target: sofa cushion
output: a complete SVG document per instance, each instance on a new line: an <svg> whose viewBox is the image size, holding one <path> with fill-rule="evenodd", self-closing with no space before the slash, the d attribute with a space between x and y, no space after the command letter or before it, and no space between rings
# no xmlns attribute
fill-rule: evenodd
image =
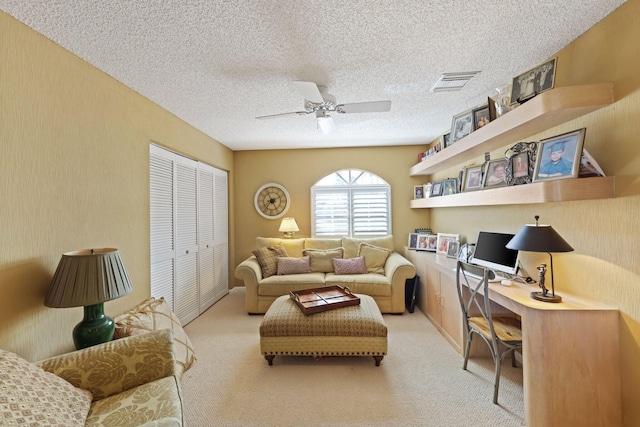
<svg viewBox="0 0 640 427"><path fill-rule="evenodd" d="M288 255L283 245L278 244L259 248L252 252L255 256L261 268L263 278L269 277L277 273L277 257L287 257Z"/></svg>
<svg viewBox="0 0 640 427"><path fill-rule="evenodd" d="M390 251L394 251L395 249L392 235L376 238L361 239L345 237L342 238L342 246L345 250L344 254L344 258L353 258L358 256L359 251L359 247L361 243L366 243L383 248L389 249Z"/></svg>
<svg viewBox="0 0 640 427"><path fill-rule="evenodd" d="M193 346L189 338L183 328L179 320L162 297L160 298L151 298L144 301L129 311L114 318L115 326L114 339L121 338L128 336L141 334L162 329L169 329L173 331L175 355L178 366L177 372L179 376L191 367L196 360Z"/></svg>
<svg viewBox="0 0 640 427"><path fill-rule="evenodd" d="M334 269L335 275L364 274L368 273L364 258L365 257L360 256L355 258L347 259L333 258L332 261Z"/></svg>
<svg viewBox="0 0 640 427"><path fill-rule="evenodd" d="M258 295L263 296L274 296L287 295L290 291L294 291L321 287L325 286L325 273L317 272L308 273L291 275L283 275L279 276L275 275L262 280L258 284Z"/></svg>
<svg viewBox="0 0 640 427"><path fill-rule="evenodd" d="M277 257L277 275L285 275L311 273L309 256L299 258L291 257Z"/></svg>
<svg viewBox="0 0 640 427"><path fill-rule="evenodd" d="M359 249L358 256L364 256L365 263L367 268L367 271L373 273L384 274L384 266L389 255L392 251L391 250L366 243L361 243Z"/></svg>
<svg viewBox="0 0 640 427"><path fill-rule="evenodd" d="M351 292L358 294L364 294L376 297L390 297L392 293L391 281L384 275L371 273L366 274L346 275L339 275L328 273L325 279L325 285L330 286L337 285L343 287L348 287Z"/></svg>
<svg viewBox="0 0 640 427"><path fill-rule="evenodd" d="M310 257L310 267L313 272L321 272L325 273L334 272L332 260L334 258L342 258L344 250L342 247L339 248L325 250L309 249L304 249L303 254Z"/></svg>
<svg viewBox="0 0 640 427"><path fill-rule="evenodd" d="M167 423L153 425L182 425L182 403L179 383L176 376L169 376L128 390L95 402L91 407L87 419L86 425L103 427L118 426L141 426L149 422L163 420Z"/></svg>
<svg viewBox="0 0 640 427"><path fill-rule="evenodd" d="M305 238L304 241L304 249L319 249L323 250L332 249L338 248L342 246L340 238L333 239L325 238Z"/></svg>
<svg viewBox="0 0 640 427"><path fill-rule="evenodd" d="M289 257L301 257L303 256L302 252L304 248L305 238L292 239L280 238L256 237L256 249L260 248L279 244L283 245Z"/></svg>
<svg viewBox="0 0 640 427"><path fill-rule="evenodd" d="M9 421L8 425L41 426L84 426L91 403L92 397L91 392L74 387L70 383L13 353L0 349L0 425L4 425L3 421Z"/></svg>

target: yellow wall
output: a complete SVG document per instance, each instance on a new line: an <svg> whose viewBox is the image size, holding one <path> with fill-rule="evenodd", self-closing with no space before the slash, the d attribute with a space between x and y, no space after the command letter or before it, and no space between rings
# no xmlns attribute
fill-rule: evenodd
<svg viewBox="0 0 640 427"><path fill-rule="evenodd" d="M408 200L413 197L413 185L424 184L424 178L409 178L408 169L417 162L418 153L424 148L416 146L400 146L398 147L383 147L289 150L248 151L234 152L234 166L236 181L236 251L235 255L238 262L249 256L255 247L255 236L282 236L278 231L281 219L265 219L256 212L253 202L256 191L265 183L274 182L283 185L290 194L292 201L291 206L286 216L294 217L301 231L295 235L301 237L309 237L311 233L310 212L311 207L310 188L323 177L339 170L351 168L366 170L379 176L390 184L392 192L392 229L396 247L399 251L407 243L408 233L417 227L427 227L429 223L429 212L408 209ZM240 280L236 285L243 285Z"/></svg>
<svg viewBox="0 0 640 427"><path fill-rule="evenodd" d="M107 314L121 313L149 296L149 142L153 141L222 169L232 171L234 154L228 149L67 51L0 11L0 227L0 347L20 354L30 360L36 360L73 349L71 330L82 318L82 308L56 309L44 307L43 302L52 276L63 252L92 247L115 247L119 249L135 288L129 296L104 304Z"/></svg>
<svg viewBox="0 0 640 427"><path fill-rule="evenodd" d="M575 252L554 255L555 282L558 293L572 293L620 308L620 316L623 410L625 426L640 425L640 333L640 85L640 31L637 23L640 18L640 0L631 0L557 54L556 86L562 86L613 81L616 101L613 105L525 140L538 140L583 127L587 128L585 146L607 174L616 177L616 199L557 203L552 204L492 207L433 209L431 213L432 225L436 231L459 232L472 242L480 229L517 232L524 223L532 223L534 214L540 215L542 223L551 224L573 247ZM545 259L529 254L525 259L525 267L535 275L535 264ZM491 158L498 158L505 150L493 152ZM545 361L551 368L554 361Z"/></svg>

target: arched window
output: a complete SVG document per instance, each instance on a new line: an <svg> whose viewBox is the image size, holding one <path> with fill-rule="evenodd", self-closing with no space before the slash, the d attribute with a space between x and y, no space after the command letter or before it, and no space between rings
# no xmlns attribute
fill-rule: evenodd
<svg viewBox="0 0 640 427"><path fill-rule="evenodd" d="M391 218L390 185L378 176L365 171L354 169L338 171L326 176L317 182L311 189L312 237L370 237L391 235Z"/></svg>

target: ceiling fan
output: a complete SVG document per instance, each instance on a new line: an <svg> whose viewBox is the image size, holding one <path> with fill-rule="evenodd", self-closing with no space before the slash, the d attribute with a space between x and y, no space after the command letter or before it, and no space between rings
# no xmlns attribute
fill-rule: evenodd
<svg viewBox="0 0 640 427"><path fill-rule="evenodd" d="M335 97L327 92L327 88L323 86L318 86L315 82L298 81L294 81L295 86L305 99L303 111L285 113L261 116L256 117L256 119L267 119L291 115L306 115L315 113L317 124L321 131L325 134L331 133L336 130L336 126L329 112L336 112L340 114L354 113L383 112L389 111L391 107L391 100L353 103L343 104L337 104Z"/></svg>

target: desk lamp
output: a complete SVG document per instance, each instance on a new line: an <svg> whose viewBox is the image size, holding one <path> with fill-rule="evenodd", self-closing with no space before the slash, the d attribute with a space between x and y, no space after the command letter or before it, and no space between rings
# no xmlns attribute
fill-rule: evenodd
<svg viewBox="0 0 640 427"><path fill-rule="evenodd" d="M284 238L292 238L295 232L299 232L299 228L294 218L292 217L288 217L283 219L279 228L279 231L284 233Z"/></svg>
<svg viewBox="0 0 640 427"><path fill-rule="evenodd" d="M542 301L557 303L562 301L561 296L555 294L553 267L552 252L569 252L574 250L550 225L542 225L538 224L539 216L535 215L536 224L525 224L521 229L506 245L507 249L537 252L548 252L550 259L551 283L551 294L545 285L545 264L539 265L540 275L539 285L543 291L535 292L531 292L531 298Z"/></svg>
<svg viewBox="0 0 640 427"><path fill-rule="evenodd" d="M61 259L53 278L45 300L45 305L49 307L60 308L84 306L84 319L73 328L73 338L76 350L112 340L115 326L112 318L104 314L104 302L118 298L131 292L132 285L124 264L117 249L111 248L88 249L64 253Z"/></svg>

